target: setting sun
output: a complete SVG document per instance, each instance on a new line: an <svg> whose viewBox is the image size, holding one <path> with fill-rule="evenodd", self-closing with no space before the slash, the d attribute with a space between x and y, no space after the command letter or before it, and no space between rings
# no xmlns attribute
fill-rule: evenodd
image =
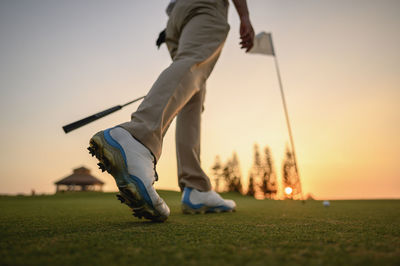
<svg viewBox="0 0 400 266"><path fill-rule="evenodd" d="M292 192L293 191L291 187L286 187L285 189L285 193L288 195L290 195Z"/></svg>

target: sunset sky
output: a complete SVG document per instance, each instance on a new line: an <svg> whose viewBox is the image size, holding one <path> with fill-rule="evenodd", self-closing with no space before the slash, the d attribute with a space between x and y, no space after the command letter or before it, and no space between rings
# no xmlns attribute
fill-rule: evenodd
<svg viewBox="0 0 400 266"><path fill-rule="evenodd" d="M161 71L171 63L165 45L158 51L154 41L167 22L165 11L168 0L137 1L127 0L112 1L86 0L55 1L51 0L0 0L0 121L1 127L0 194L30 193L32 188L38 193L54 193L54 182L71 173L72 169L84 165L91 169L93 174L106 182L105 191L115 191L116 187L112 177L97 170L97 162L85 151L90 137L98 131L129 120L131 112L138 108L136 104L66 135L60 128L64 125L112 106L123 103L146 94ZM329 1L307 0L249 0L249 9L255 30L272 32L283 79L289 111L291 118L304 194L310 193L319 199L400 198L400 0L343 0ZM273 59L267 56L246 54L239 49L239 19L231 3L229 15L231 30L220 59L207 84L207 93L202 126L202 163L206 172L211 174L210 168L218 154L224 162L237 151L245 186L252 161L254 143L271 148L279 180L281 176L281 165L288 138ZM176 171L174 123L165 138L162 158L157 167L160 178L156 188L178 190Z"/></svg>

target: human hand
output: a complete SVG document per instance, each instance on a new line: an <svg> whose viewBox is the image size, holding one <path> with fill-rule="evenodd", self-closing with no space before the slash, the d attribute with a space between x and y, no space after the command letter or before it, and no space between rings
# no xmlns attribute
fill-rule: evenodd
<svg viewBox="0 0 400 266"><path fill-rule="evenodd" d="M243 17L242 19L241 17L240 30L240 35L241 43L240 41L241 49L246 49L246 53L247 52L253 47L254 35L254 31L251 23L249 17Z"/></svg>

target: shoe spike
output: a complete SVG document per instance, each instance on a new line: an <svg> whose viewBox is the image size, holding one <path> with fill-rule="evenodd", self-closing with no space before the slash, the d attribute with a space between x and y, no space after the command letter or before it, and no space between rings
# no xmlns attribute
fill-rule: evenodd
<svg viewBox="0 0 400 266"><path fill-rule="evenodd" d="M90 152L89 153L92 157L95 156L95 149L91 147L89 147L86 149Z"/></svg>
<svg viewBox="0 0 400 266"><path fill-rule="evenodd" d="M91 141L90 144L91 148L97 149L95 148L97 148L97 144L93 141Z"/></svg>
<svg viewBox="0 0 400 266"><path fill-rule="evenodd" d="M106 170L104 164L100 163L96 164L98 165L100 170L103 172L107 171Z"/></svg>
<svg viewBox="0 0 400 266"><path fill-rule="evenodd" d="M117 194L116 196L117 198L121 203L121 204L125 202L125 200L121 195Z"/></svg>

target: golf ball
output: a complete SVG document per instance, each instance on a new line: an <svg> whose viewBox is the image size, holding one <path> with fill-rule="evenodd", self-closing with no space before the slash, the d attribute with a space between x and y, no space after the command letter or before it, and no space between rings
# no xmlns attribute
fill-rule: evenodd
<svg viewBox="0 0 400 266"><path fill-rule="evenodd" d="M330 202L328 200L324 200L326 201L323 201L323 206L328 207L330 206Z"/></svg>

